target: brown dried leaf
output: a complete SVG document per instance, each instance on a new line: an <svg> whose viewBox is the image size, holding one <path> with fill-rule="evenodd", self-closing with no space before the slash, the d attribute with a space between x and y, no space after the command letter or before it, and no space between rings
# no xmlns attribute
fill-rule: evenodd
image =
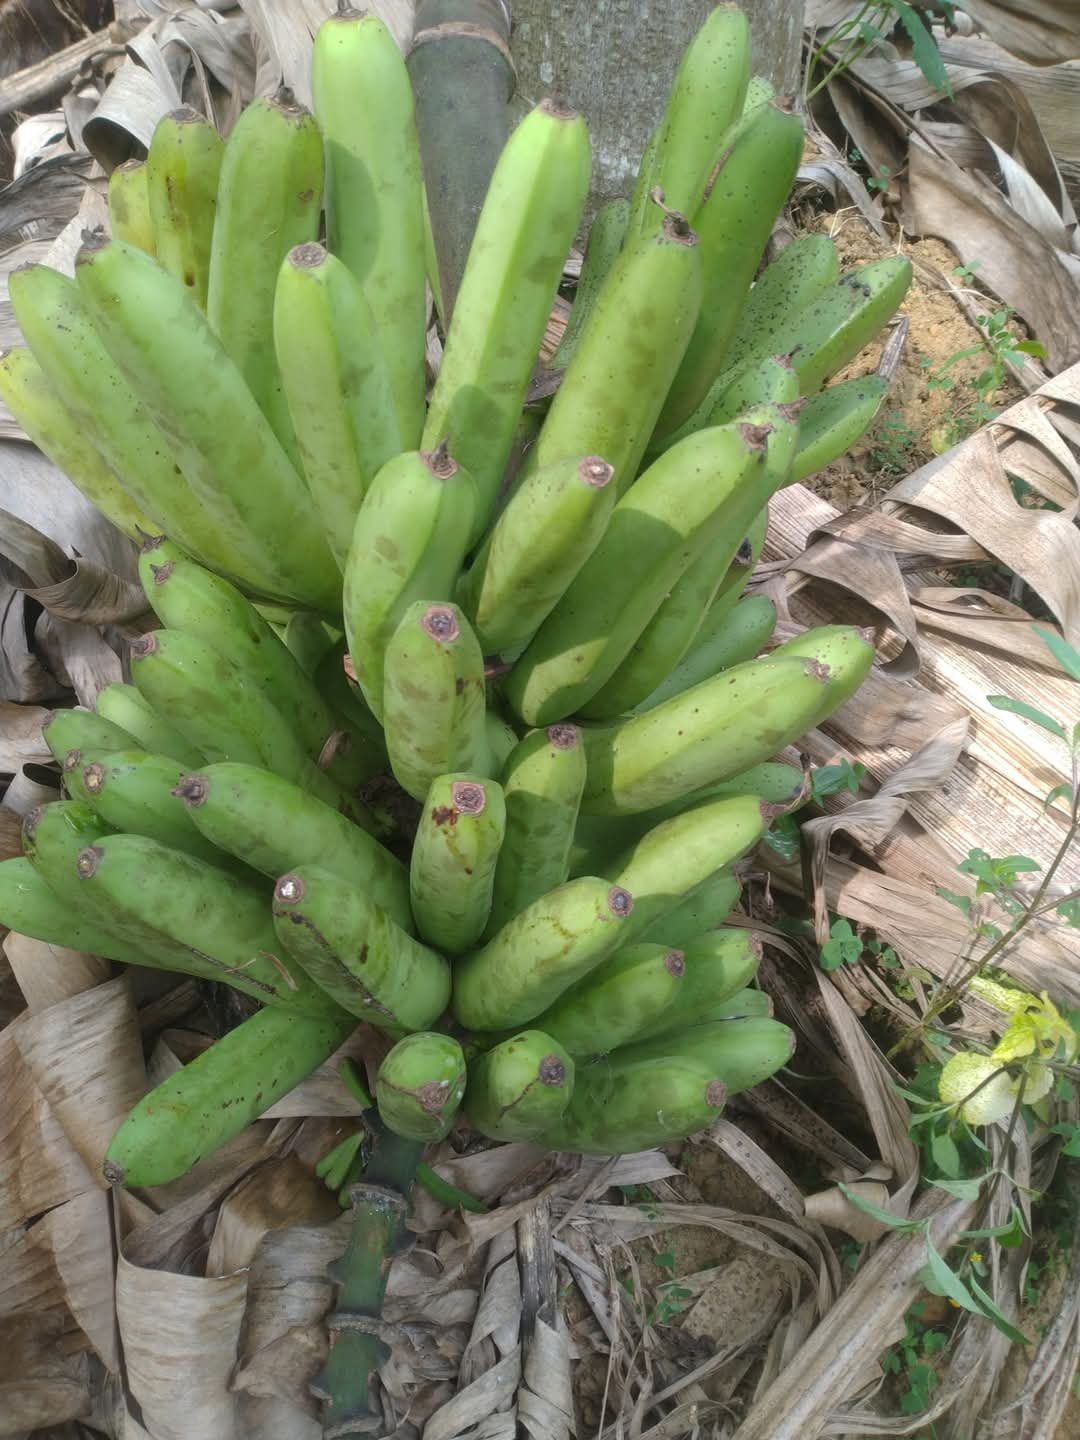
<svg viewBox="0 0 1080 1440"><path fill-rule="evenodd" d="M806 1213L823 1226L842 1231L861 1243L877 1240L891 1228L870 1214L854 1205L839 1188L834 1187L827 1190L809 1195L805 1198ZM888 1188L878 1181L848 1181L849 1190L878 1208L892 1210ZM900 1211L893 1210L900 1218L904 1218Z"/></svg>
<svg viewBox="0 0 1080 1440"><path fill-rule="evenodd" d="M264 1165L240 1182L220 1207L206 1263L206 1274L210 1276L226 1275L250 1265L260 1241L266 1233L299 1224L315 1224L336 1218L340 1213L336 1199L316 1177L293 1156L286 1156Z"/></svg>
<svg viewBox="0 0 1080 1440"><path fill-rule="evenodd" d="M1080 57L1080 16L1071 0L965 0L964 10L995 42L1015 55L1037 65L1053 65Z"/></svg>
<svg viewBox="0 0 1080 1440"><path fill-rule="evenodd" d="M87 1413L90 1401L89 1368L86 1355L64 1354L60 1343L64 1327L64 1316L56 1310L48 1313L32 1313L0 1317L0 1434L22 1440L28 1433L50 1425L58 1425Z"/></svg>

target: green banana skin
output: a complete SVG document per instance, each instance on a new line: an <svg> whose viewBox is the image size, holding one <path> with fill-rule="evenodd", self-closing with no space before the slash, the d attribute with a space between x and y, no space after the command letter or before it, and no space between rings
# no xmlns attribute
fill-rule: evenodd
<svg viewBox="0 0 1080 1440"><path fill-rule="evenodd" d="M554 1038L537 1029L529 1029L474 1057L469 1064L464 1110L471 1125L489 1138L504 1141L533 1139L558 1120L569 1103L575 1084L575 1061Z"/></svg>
<svg viewBox="0 0 1080 1440"><path fill-rule="evenodd" d="M719 927L729 918L741 895L741 884L732 871L723 869L718 871L677 905L645 930L639 938L641 943L650 942L685 949L693 942Z"/></svg>
<svg viewBox="0 0 1080 1440"><path fill-rule="evenodd" d="M549 891L505 924L484 947L464 957L455 965L453 1011L460 1025L476 1030L503 1030L526 1023L547 1009L560 995L616 949L626 938L626 923L635 905L630 893L598 877L582 877Z"/></svg>
<svg viewBox="0 0 1080 1440"><path fill-rule="evenodd" d="M797 236L767 265L746 297L725 361L729 371L752 358L783 353L781 337L793 317L800 315L838 281L840 273L838 252L831 238L823 234L815 233ZM716 384L727 383L724 376Z"/></svg>
<svg viewBox="0 0 1080 1440"><path fill-rule="evenodd" d="M662 189L667 204L687 214L694 214L730 129L742 114L750 77L750 28L744 14L733 7L719 6L710 13L682 54L659 130L653 183Z"/></svg>
<svg viewBox="0 0 1080 1440"><path fill-rule="evenodd" d="M473 624L485 655L516 654L526 646L600 542L616 501L613 468L597 455L578 460L560 461L529 474L514 493L458 585L457 599Z"/></svg>
<svg viewBox="0 0 1080 1440"><path fill-rule="evenodd" d="M700 238L704 285L699 317L656 423L657 435L661 437L682 425L695 411L722 370L743 302L764 251L775 219L789 195L801 159L804 134L802 119L770 102L751 111L736 123L706 185L703 202L690 215Z"/></svg>
<svg viewBox="0 0 1080 1440"><path fill-rule="evenodd" d="M133 685L113 682L98 693L95 699L95 711L98 716L118 726L131 736L137 748L168 757L188 768L193 768L203 764L204 757L198 749L190 744L170 723L155 712Z"/></svg>
<svg viewBox="0 0 1080 1440"><path fill-rule="evenodd" d="M519 742L518 733L498 714L490 708L485 711L485 730L492 774L497 775L501 773Z"/></svg>
<svg viewBox="0 0 1080 1440"><path fill-rule="evenodd" d="M128 494L113 471L50 382L40 364L28 349L16 348L0 354L0 396L32 441L59 468L66 474L85 497L121 532L132 539L154 524Z"/></svg>
<svg viewBox="0 0 1080 1440"><path fill-rule="evenodd" d="M507 679L505 693L514 710L530 725L553 724L587 704L615 673L674 585L707 548L713 551L722 575L749 525L769 498L775 478L767 464L766 437L759 428L735 425L699 432L662 456L641 477L616 506L601 541L537 633Z"/></svg>
<svg viewBox="0 0 1080 1440"><path fill-rule="evenodd" d="M260 594L334 614L339 604L337 569L313 511L309 494L243 379L190 296L147 255L121 242L85 243L76 264L77 281L107 348L164 435L195 498L202 505L208 522L228 541L232 574L253 575Z"/></svg>
<svg viewBox="0 0 1080 1440"><path fill-rule="evenodd" d="M354 745L346 759L357 768L357 780L361 784L386 771L389 766L383 729L367 705L359 687L348 678L344 665L347 656L344 641L333 645L318 664L314 674L315 688L330 707L339 724L354 738Z"/></svg>
<svg viewBox="0 0 1080 1440"><path fill-rule="evenodd" d="M193 636L244 668L291 726L310 759L319 763L328 748L336 751L324 767L331 778L348 788L370 777L372 764L365 738L342 721L254 605L232 583L197 564L162 536L145 538L139 559L139 575L150 605L164 626ZM374 756L374 766L378 769L379 755ZM341 737L335 748L334 737Z"/></svg>
<svg viewBox="0 0 1080 1440"><path fill-rule="evenodd" d="M677 429L650 446L649 457L653 458L691 434L710 426L724 424L742 415L744 411L761 404L792 405L800 398L798 377L785 356L765 355L751 357L734 368L726 369L714 382L704 399L691 416Z"/></svg>
<svg viewBox="0 0 1080 1440"><path fill-rule="evenodd" d="M743 114L775 98L776 92L774 86L763 76L753 75L748 83L744 104Z"/></svg>
<svg viewBox="0 0 1080 1440"><path fill-rule="evenodd" d="M707 1008L696 1017L698 1024L706 1024L722 1020L738 1020L750 1018L772 1018L774 1013L772 999L767 993L759 989L751 987L742 989L727 999Z"/></svg>
<svg viewBox="0 0 1080 1440"><path fill-rule="evenodd" d="M219 181L209 269L207 317L224 348L240 372L283 447L295 461L296 447L289 411L274 355L273 326L275 290L282 261L292 247L317 240L321 214L323 179L323 141L313 116L284 88L272 97L257 97L243 110L226 143Z"/></svg>
<svg viewBox="0 0 1080 1440"><path fill-rule="evenodd" d="M387 647L385 667L385 731L391 767L398 782L414 799L423 801L437 776L461 770L489 775L492 767L485 720L485 687L484 664L479 645L464 616L456 606L418 601L408 609Z"/></svg>
<svg viewBox="0 0 1080 1440"><path fill-rule="evenodd" d="M562 724L529 733L520 741L504 765L502 780L506 813L505 834L496 865L491 909L486 935L488 939L523 909L568 880L570 850L586 775L585 755L580 730L574 725Z"/></svg>
<svg viewBox="0 0 1080 1440"><path fill-rule="evenodd" d="M822 625L805 630L772 650L767 658L771 660L796 658L808 659L819 665L845 667L855 657L863 657L867 648L873 649L871 632L847 625Z"/></svg>
<svg viewBox="0 0 1080 1440"><path fill-rule="evenodd" d="M152 218L150 212L147 167L145 160L130 159L117 166L110 175L107 192L107 202L110 232L113 237L134 245L151 255L155 255L155 242Z"/></svg>
<svg viewBox="0 0 1080 1440"><path fill-rule="evenodd" d="M263 892L245 880L183 852L173 850L148 837L129 834L104 835L79 853L75 866L82 892L96 909L115 915L115 928L137 942L143 934L156 936L155 947L140 963L167 964L169 968L229 984L272 1005L282 1005L294 1013L325 1016L334 1006L297 965L289 966L281 959Z"/></svg>
<svg viewBox="0 0 1080 1440"><path fill-rule="evenodd" d="M496 863L505 832L506 812L502 786L479 775L460 772L436 777L428 791L411 853L410 886L412 909L420 937L443 952L457 956L475 944L483 933L490 914Z"/></svg>
<svg viewBox="0 0 1080 1440"><path fill-rule="evenodd" d="M606 868L606 877L634 896L634 910L624 927L624 943L639 937L717 871L726 867L754 846L763 835L772 811L755 796L731 796L702 805L656 825Z"/></svg>
<svg viewBox="0 0 1080 1440"><path fill-rule="evenodd" d="M888 391L888 383L875 373L866 376L839 382L821 391L809 399L799 413L799 442L788 483L800 483L846 453L869 429Z"/></svg>
<svg viewBox="0 0 1080 1440"><path fill-rule="evenodd" d="M644 713L720 672L758 656L766 646L775 628L777 616L774 603L766 595L753 595L740 600L731 610L722 609L713 621L712 610L705 618L691 648L660 685L636 707L637 713Z"/></svg>
<svg viewBox="0 0 1080 1440"><path fill-rule="evenodd" d="M80 708L53 710L42 726L43 737L56 762L63 766L72 751L78 752L74 763L78 764L82 749L109 752L140 748L136 737L118 724L91 711Z"/></svg>
<svg viewBox="0 0 1080 1440"><path fill-rule="evenodd" d="M310 1018L264 1008L219 1039L211 1047L140 1100L119 1127L108 1148L103 1169L109 1184L135 1189L167 1184L190 1171L200 1160L214 1153L295 1087L344 1043L356 1024L352 1017L340 1013Z"/></svg>
<svg viewBox="0 0 1080 1440"><path fill-rule="evenodd" d="M575 1059L605 1053L641 1035L649 1026L649 1022L675 1004L685 971L682 952L654 944L631 944L620 949L578 982L535 1020L536 1027L560 1042Z"/></svg>
<svg viewBox="0 0 1080 1440"><path fill-rule="evenodd" d="M340 630L334 629L318 616L310 612L294 611L287 621L283 638L284 642L306 675L314 677L322 661L335 649Z"/></svg>
<svg viewBox="0 0 1080 1440"><path fill-rule="evenodd" d="M98 753L83 746L80 756L80 794L112 830L147 836L168 847L194 855L208 863L234 869L233 857L223 853L200 833L183 807L172 803L171 794L185 772L185 767L174 759L137 749Z"/></svg>
<svg viewBox="0 0 1080 1440"><path fill-rule="evenodd" d="M668 1007L661 1013L656 1012L633 1039L644 1040L675 1032L720 1016L711 1013L742 994L757 972L762 953L761 943L753 931L733 927L718 929L709 934L701 934L686 943L682 949L684 970L682 982ZM761 1003L740 1001L751 1005Z"/></svg>
<svg viewBox="0 0 1080 1440"><path fill-rule="evenodd" d="M578 1069L573 1098L560 1120L537 1139L545 1148L586 1154L613 1155L634 1153L677 1140L707 1128L722 1110L726 1096L725 1088L708 1064L688 1056L654 1058L635 1063L615 1063L622 1051Z"/></svg>
<svg viewBox="0 0 1080 1440"><path fill-rule="evenodd" d="M450 1036L428 1032L407 1035L397 1042L382 1062L377 1075L375 1097L380 1117L386 1127L403 1138L429 1143L443 1139L451 1129L466 1089L466 1067L464 1053L459 1043Z"/></svg>
<svg viewBox="0 0 1080 1440"><path fill-rule="evenodd" d="M357 680L372 714L382 720L385 651L392 635L412 602L450 600L460 571L476 511L475 485L468 473L441 447L434 451L405 452L384 465L373 481L358 514L344 574L343 601L346 636Z"/></svg>
<svg viewBox="0 0 1080 1440"><path fill-rule="evenodd" d="M410 937L371 898L348 881L321 867L306 865L281 876L275 888L273 907L274 924L281 945L323 990L351 1014L393 1034L427 1030L446 1008L451 989L450 970L444 958Z"/></svg>
<svg viewBox="0 0 1080 1440"><path fill-rule="evenodd" d="M723 1019L689 1027L676 1032L633 1043L615 1052L612 1058L618 1066L627 1066L673 1054L705 1065L722 1084L730 1097L761 1083L787 1064L795 1048L795 1037L789 1027L769 1017L752 1016L742 1019Z"/></svg>
<svg viewBox="0 0 1080 1440"><path fill-rule="evenodd" d="M365 293L346 265L320 245L310 241L290 250L282 263L273 302L273 340L304 473L338 566L344 572L357 515L365 494L382 466L405 449L404 436L394 403L389 372Z"/></svg>
<svg viewBox="0 0 1080 1440"><path fill-rule="evenodd" d="M183 777L172 792L182 803L193 825L213 845L275 880L292 866L320 866L363 892L408 934L414 932L407 873L400 861L367 833L334 808L277 774L246 763L220 762Z"/></svg>
<svg viewBox="0 0 1080 1440"><path fill-rule="evenodd" d="M219 181L225 146L214 126L193 108L185 106L165 114L155 127L146 162L147 199L154 235L153 253L161 267L182 284L199 307L205 309Z"/></svg>
<svg viewBox="0 0 1080 1440"><path fill-rule="evenodd" d="M589 719L605 719L631 711L648 697L689 650L707 613L729 576L731 566L739 561L742 544L733 548L729 534L722 534L691 563L664 599L611 678L580 710ZM770 493L787 483L800 432L799 422L774 405L746 411L740 425L761 428L765 433L766 487Z"/></svg>
<svg viewBox="0 0 1080 1440"><path fill-rule="evenodd" d="M628 200L617 198L608 202L598 210L590 226L580 272L568 321L559 344L549 363L550 370L565 370L574 354L605 278L618 257L629 227L631 208Z"/></svg>
<svg viewBox="0 0 1080 1440"><path fill-rule="evenodd" d="M315 113L325 141L327 224L330 250L343 260L363 288L372 311L388 370L405 449L417 446L423 425L425 389L425 258L422 178L411 85L403 58L389 30L378 17L346 7L320 25L314 41L311 76Z"/></svg>
<svg viewBox="0 0 1080 1440"><path fill-rule="evenodd" d="M834 646L828 663L792 656L744 662L613 728L585 732L589 774L581 806L585 813L616 814L652 809L738 774L772 755L820 723L853 694L869 672L875 648L853 631L847 642Z"/></svg>
<svg viewBox="0 0 1080 1440"><path fill-rule="evenodd" d="M627 248L646 228L652 216L654 207L653 192L656 187L655 177L661 128L659 123L649 136L641 157L630 202L630 216L622 248Z"/></svg>
<svg viewBox="0 0 1080 1440"><path fill-rule="evenodd" d="M106 349L76 282L42 264L14 271L9 280L9 294L19 326L56 397L106 463L139 510L152 518L156 529L165 526L174 537L216 569L236 573L244 567L192 493L178 467L166 439ZM240 574L246 584L251 576Z"/></svg>
<svg viewBox="0 0 1080 1440"><path fill-rule="evenodd" d="M482 534L493 512L524 401L568 253L580 221L591 174L589 138L584 118L548 97L527 114L511 134L496 165L471 244L423 434L423 447L432 448L447 436L454 452L476 480L478 501L472 540Z"/></svg>
<svg viewBox="0 0 1080 1440"><path fill-rule="evenodd" d="M528 468L542 468L560 460L599 454L614 467L620 497L632 484L668 388L682 359L700 308L703 283L698 241L681 216L667 215L655 233L629 239L607 276L530 455Z"/></svg>

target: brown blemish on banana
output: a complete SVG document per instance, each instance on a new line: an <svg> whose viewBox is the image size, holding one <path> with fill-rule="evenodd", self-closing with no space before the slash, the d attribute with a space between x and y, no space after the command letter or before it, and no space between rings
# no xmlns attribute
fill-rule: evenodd
<svg viewBox="0 0 1080 1440"><path fill-rule="evenodd" d="M199 773L192 773L182 777L178 784L171 792L171 795L184 801L188 808L196 808L202 805L208 797L210 788L210 781L206 775Z"/></svg>

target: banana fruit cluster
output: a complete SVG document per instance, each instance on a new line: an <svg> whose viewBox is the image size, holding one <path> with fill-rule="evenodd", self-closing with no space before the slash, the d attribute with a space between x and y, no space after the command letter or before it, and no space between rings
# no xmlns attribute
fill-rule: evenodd
<svg viewBox="0 0 1080 1440"><path fill-rule="evenodd" d="M802 153L802 123L750 77L748 26L738 10L717 8L687 50L631 199L597 218L551 403L523 408L547 321L589 186L586 122L558 101L542 100L510 136L490 185L430 396L425 378L425 207L408 74L380 20L343 8L315 37L312 116L286 92L249 106L225 143L200 115L179 110L159 123L145 163L123 167L110 182L111 235L88 238L71 279L38 264L13 274L10 294L27 346L0 357L0 394L35 441L140 549L140 577L159 624L130 646L130 682L104 689L94 711L58 710L45 731L68 795L26 818L23 856L0 865L0 922L50 942L233 985L263 1007L137 1105L108 1149L109 1178L136 1187L168 1182L232 1136L325 1060L363 1020L395 1040L375 1085L383 1123L416 1141L443 1137L459 1111L484 1135L603 1155L663 1144L707 1126L726 1100L786 1063L793 1038L752 983L760 953L749 930L725 924L740 894L732 868L801 791L802 776L769 759L851 697L873 663L873 645L854 627L824 626L765 654L777 615L767 598L743 593L765 538L770 495L842 453L869 425L883 392L875 378L826 386L893 314L911 277L900 256L841 275L829 240L804 236L756 275Z"/></svg>

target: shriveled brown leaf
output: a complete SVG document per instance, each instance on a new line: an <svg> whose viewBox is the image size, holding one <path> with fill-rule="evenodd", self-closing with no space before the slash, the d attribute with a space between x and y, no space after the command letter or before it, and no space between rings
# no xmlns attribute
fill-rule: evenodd
<svg viewBox="0 0 1080 1440"><path fill-rule="evenodd" d="M1080 15L1070 0L965 0L964 9L997 44L1033 64L1050 65L1080 57Z"/></svg>
<svg viewBox="0 0 1080 1440"><path fill-rule="evenodd" d="M261 1239L267 1232L301 1224L314 1224L331 1220L341 1214L336 1199L317 1177L294 1157L287 1156L269 1162L243 1180L221 1204L206 1263L206 1274L212 1276L225 1275L249 1266Z"/></svg>
<svg viewBox="0 0 1080 1440"><path fill-rule="evenodd" d="M48 1313L32 1313L0 1317L0 1436L23 1437L46 1426L59 1424L88 1413L90 1406L89 1368L86 1355L64 1355L59 1343L64 1325L64 1316L55 1310Z"/></svg>
<svg viewBox="0 0 1080 1440"><path fill-rule="evenodd" d="M858 1208L837 1186L808 1195L805 1199L806 1213L822 1226L842 1231L859 1242L873 1241L888 1233L889 1227L867 1212ZM881 1209L891 1209L888 1187L879 1182L852 1180L847 1187L852 1193ZM900 1211L894 1211L901 1218L905 1218Z"/></svg>

